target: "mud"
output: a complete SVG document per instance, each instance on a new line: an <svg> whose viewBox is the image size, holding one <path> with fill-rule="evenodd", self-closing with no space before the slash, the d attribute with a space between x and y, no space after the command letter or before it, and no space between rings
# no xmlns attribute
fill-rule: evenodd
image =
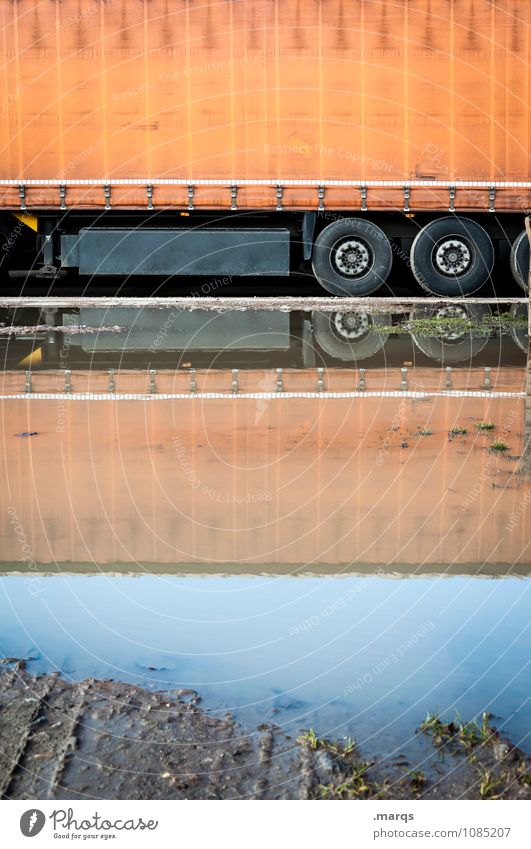
<svg viewBox="0 0 531 849"><path fill-rule="evenodd" d="M90 334L109 333L117 333L124 332L128 329L117 325L113 326L92 327L81 325L76 326L66 325L59 325L55 326L39 324L34 325L18 325L0 326L0 336L17 336L17 337L39 333L66 333L70 336Z"/></svg>
<svg viewBox="0 0 531 849"><path fill-rule="evenodd" d="M295 310L310 311L314 310L329 311L352 310L353 299L349 297L313 296L298 297L277 295L273 296L206 297L161 297L67 296L47 295L45 300L40 296L29 297L11 296L0 297L0 309L25 308L49 309L91 307L103 308L118 307L139 308L146 307L163 309L168 308L187 310L221 311L232 310L268 310L289 312ZM419 297L387 297L369 296L355 298L355 307L388 312L391 307L393 312L409 312L412 306L428 306L462 302L468 304L488 303L499 306L499 299L472 297L463 298ZM503 298L503 304L528 303L528 299L524 297Z"/></svg>
<svg viewBox="0 0 531 849"><path fill-rule="evenodd" d="M0 668L0 797L11 799L171 799L356 799L531 798L531 760L488 724L479 735L439 722L417 731L419 762L413 765L398 751L391 758L367 760L353 740L334 742L317 738L312 730L291 736L272 724L246 730L229 715L217 718L201 708L199 695L191 690L153 692L123 683L90 679L73 684L55 674L36 677L26 673L23 660L4 659Z"/></svg>

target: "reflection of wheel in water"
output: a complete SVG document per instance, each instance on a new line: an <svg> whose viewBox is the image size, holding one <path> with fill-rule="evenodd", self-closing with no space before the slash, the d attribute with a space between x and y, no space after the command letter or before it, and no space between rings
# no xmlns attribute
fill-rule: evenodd
<svg viewBox="0 0 531 849"><path fill-rule="evenodd" d="M530 253L529 240L526 232L524 229L516 239L513 244L511 249L510 260L511 271L516 282L527 292L528 275L529 273Z"/></svg>
<svg viewBox="0 0 531 849"><path fill-rule="evenodd" d="M479 354L488 342L488 335L476 335L473 330L462 330L456 327L455 331L450 330L430 336L424 335L418 331L410 333L416 346L428 357L447 364L464 362ZM488 305L480 304L447 304L434 309L423 309L411 312L410 321L436 319L462 319L480 322L485 317L491 315L491 310Z"/></svg>
<svg viewBox="0 0 531 849"><path fill-rule="evenodd" d="M336 358L348 361L361 360L376 354L384 345L389 335L389 331L382 329L391 326L392 318L390 314L372 314L366 310L359 308L347 311L328 313L312 311L312 319L315 340L325 352Z"/></svg>
<svg viewBox="0 0 531 849"><path fill-rule="evenodd" d="M302 364L304 368L310 368L315 367L317 362L316 353L314 346L313 335L311 328L311 323L308 319L304 319L303 321L300 345Z"/></svg>
<svg viewBox="0 0 531 849"><path fill-rule="evenodd" d="M528 350L528 335L526 327L518 328L513 326L511 329L511 336L516 345L527 354ZM524 304L514 304L511 306L510 313L511 317L515 319L523 317L527 320L528 315L527 306Z"/></svg>

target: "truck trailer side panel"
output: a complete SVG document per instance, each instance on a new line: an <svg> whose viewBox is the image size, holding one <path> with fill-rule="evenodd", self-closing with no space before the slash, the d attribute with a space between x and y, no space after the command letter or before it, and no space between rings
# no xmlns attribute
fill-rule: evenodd
<svg viewBox="0 0 531 849"><path fill-rule="evenodd" d="M60 208L59 184L65 184L67 205L101 208L105 201L103 185L112 182L112 206L146 209L146 184L152 184L154 206L189 207L189 185L194 186L194 206L231 209L230 184L238 185L237 207L273 209L280 203L274 186L283 185L281 208L314 209L320 204L316 185L326 185L327 208L360 209L358 185L369 183L371 208L401 207L404 181L412 181L417 206L448 210L447 181L479 182L483 185L460 188L461 207L486 209L490 200L483 184L510 183L496 190L496 209L521 210L528 206L529 156L529 0L395 0L251 0L247 2L106 0L0 0L1 60L4 68L1 123L0 194L4 208ZM18 182L25 183L22 204ZM333 187L333 180L354 184Z"/></svg>

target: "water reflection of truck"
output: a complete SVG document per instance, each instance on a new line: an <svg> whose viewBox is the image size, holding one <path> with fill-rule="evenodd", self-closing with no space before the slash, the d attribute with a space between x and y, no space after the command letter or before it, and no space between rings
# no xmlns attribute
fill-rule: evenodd
<svg viewBox="0 0 531 849"><path fill-rule="evenodd" d="M501 344L510 339L509 349L504 348L504 357L510 356L511 344L527 353L527 308L525 304L512 304L502 315L498 332L490 304L446 302L430 307L418 306L412 310L405 309L398 314L366 308L325 312L321 310L308 311L248 310L191 311L148 307L86 308L53 316L54 322L63 324L69 356L76 354L90 356L95 363L99 355L144 356L144 363L177 353L181 359L196 358L202 354L215 364L239 357L278 357L291 365L309 367L329 364L368 361L385 351L385 361L424 357L448 365L474 362L486 350L490 339L495 361L499 360ZM53 332L47 337L56 353L60 347ZM493 319L494 332L485 332L485 321Z"/></svg>
<svg viewBox="0 0 531 849"><path fill-rule="evenodd" d="M151 571L151 564L187 564L190 572L227 565L228 570L268 571L274 563L286 570L319 572L323 563L355 571L359 564L400 568L408 563L421 573L436 565L441 572L460 564L474 564L481 575L490 564L503 563L505 575L518 565L529 565L529 530L524 509L530 497L528 477L516 472L524 446L525 368L502 368L494 375L492 391L483 392L483 369L453 371L455 398L445 391L444 370L435 367L410 370L411 391L400 392L401 369L368 369L366 392L356 392L356 368L333 369L325 374L325 392L316 393L316 369L283 372L284 392L277 391L275 369L239 372L238 398L231 390L231 369L198 374L194 393L183 370L156 370L156 394L149 396L149 374L124 369L116 373L114 394L109 394L107 370L72 372L70 394L61 395L65 371L40 372L33 375L33 393L24 393L24 373L5 373L2 386L5 445L0 503L1 560L12 570L35 570L40 562L62 571L80 563L93 572L101 564L130 564L134 570ZM475 427L481 421L495 424L494 438L508 444L505 452L489 452L492 435ZM29 551L25 565L18 526Z"/></svg>
<svg viewBox="0 0 531 849"><path fill-rule="evenodd" d="M24 4L0 2L1 56L8 92L2 108L0 176L2 258L19 250L26 226L37 230L39 251L32 268L49 275L70 269L89 276L197 276L205 281L215 275L286 278L293 270L312 275L332 294L365 295L383 289L393 266L436 295L470 295L489 283L496 262L503 296L511 270L521 287L526 282L530 248L521 227L530 196L527 77L529 63L528 0L410 3L378 0L362 5L341 0L301 0L201 3L168 4L162 0L101 3L82 11L78 0L25 0Z"/></svg>

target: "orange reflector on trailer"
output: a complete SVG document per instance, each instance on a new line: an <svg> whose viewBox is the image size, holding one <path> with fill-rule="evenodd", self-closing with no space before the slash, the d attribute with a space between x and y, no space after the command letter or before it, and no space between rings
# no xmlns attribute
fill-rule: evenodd
<svg viewBox="0 0 531 849"><path fill-rule="evenodd" d="M43 361L43 355L42 346L34 350L20 361L17 365L24 366L30 366L38 364Z"/></svg>
<svg viewBox="0 0 531 849"><path fill-rule="evenodd" d="M38 228L38 220L37 216L24 212L12 212L12 215L36 232L37 232Z"/></svg>

